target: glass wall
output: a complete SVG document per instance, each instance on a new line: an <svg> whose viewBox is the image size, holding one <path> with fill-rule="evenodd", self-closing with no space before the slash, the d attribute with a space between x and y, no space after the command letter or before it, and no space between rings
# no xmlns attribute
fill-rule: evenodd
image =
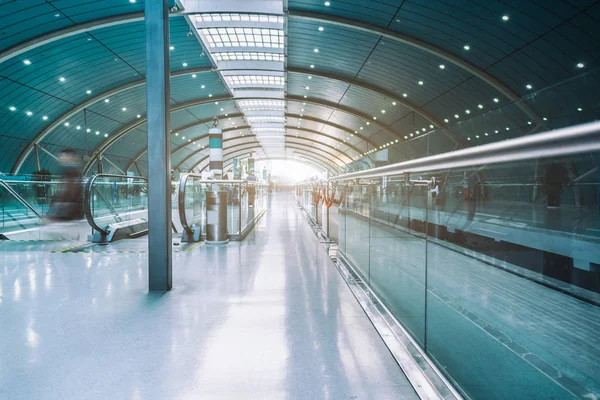
<svg viewBox="0 0 600 400"><path fill-rule="evenodd" d="M343 256L450 380L467 396L478 399L527 399L600 398L600 219L598 153L573 156L436 171L344 183L348 192L339 210L339 247ZM573 165L578 165L576 179L571 178Z"/></svg>

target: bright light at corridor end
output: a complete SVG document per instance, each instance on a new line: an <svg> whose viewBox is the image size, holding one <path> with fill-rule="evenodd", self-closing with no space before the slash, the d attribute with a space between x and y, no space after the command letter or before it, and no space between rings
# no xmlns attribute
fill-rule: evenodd
<svg viewBox="0 0 600 400"><path fill-rule="evenodd" d="M277 179L278 182L284 184L288 183L291 184L316 176L320 176L322 174L313 167L300 161L286 160L273 160L268 162L272 165L270 169L273 178Z"/></svg>

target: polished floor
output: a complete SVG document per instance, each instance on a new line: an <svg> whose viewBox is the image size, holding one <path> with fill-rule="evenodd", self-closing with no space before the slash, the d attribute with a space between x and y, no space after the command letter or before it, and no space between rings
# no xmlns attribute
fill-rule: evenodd
<svg viewBox="0 0 600 400"><path fill-rule="evenodd" d="M270 198L269 210L246 240L220 247L200 245L179 245L174 253L174 290L164 295L147 293L147 255L144 251L116 252L118 248L127 249L127 241L103 247L108 253L92 251L52 253L49 248L69 248L70 242L0 242L0 399L381 399L417 398L414 391L305 221L295 208L290 193L277 193Z"/></svg>

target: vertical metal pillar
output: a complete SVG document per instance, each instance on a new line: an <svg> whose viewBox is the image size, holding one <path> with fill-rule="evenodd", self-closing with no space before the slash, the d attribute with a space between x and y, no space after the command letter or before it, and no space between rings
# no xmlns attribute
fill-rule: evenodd
<svg viewBox="0 0 600 400"><path fill-rule="evenodd" d="M169 21L168 0L145 0L147 108L148 145L147 149L148 159L148 206L149 222L148 229L149 291L168 292L172 287L171 182L170 141L170 73L169 50Z"/></svg>
<svg viewBox="0 0 600 400"><path fill-rule="evenodd" d="M213 179L221 179L223 175L223 152L222 129L218 128L215 122L215 126L209 130L209 167L210 171L213 175Z"/></svg>
<svg viewBox="0 0 600 400"><path fill-rule="evenodd" d="M38 143L34 144L34 151L36 163L37 171L40 171L41 169L40 159L39 154Z"/></svg>
<svg viewBox="0 0 600 400"><path fill-rule="evenodd" d="M103 172L103 166L102 159L103 161L103 156L99 155L97 158L97 172L98 174L102 174Z"/></svg>

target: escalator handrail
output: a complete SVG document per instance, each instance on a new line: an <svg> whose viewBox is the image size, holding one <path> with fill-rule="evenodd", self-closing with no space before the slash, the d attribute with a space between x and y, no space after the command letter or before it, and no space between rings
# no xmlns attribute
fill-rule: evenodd
<svg viewBox="0 0 600 400"><path fill-rule="evenodd" d="M181 174L180 178L178 200L178 210L181 224L183 228L188 234L192 234L193 230L189 225L185 211L185 196L186 184L189 177L196 178L200 179L200 183L219 184L242 184L248 182L243 180L209 180L203 179L202 175L198 174L190 173L184 173L186 174Z"/></svg>
<svg viewBox="0 0 600 400"><path fill-rule="evenodd" d="M180 178L178 200L178 208L180 220L183 228L188 234L192 234L193 231L189 225L185 211L185 195L186 185L188 178L198 178L199 183L210 184L240 184L240 190L244 185L257 186L267 186L265 183L243 180L212 180L204 178L201 174L186 173L181 175Z"/></svg>
<svg viewBox="0 0 600 400"><path fill-rule="evenodd" d="M23 205L31 211L39 218L43 218L41 214L40 215L36 209L32 206L21 196L4 181L5 180L0 179L0 185L2 186L14 197Z"/></svg>
<svg viewBox="0 0 600 400"><path fill-rule="evenodd" d="M148 179L146 177L138 176L133 176L110 174L96 174L90 178L87 182L86 187L84 191L84 208L86 219L89 225L95 230L99 232L104 234L108 234L109 232L99 226L95 221L92 212L91 207L91 203L93 187L95 181L99 178L109 178L132 179L141 180L148 183Z"/></svg>

